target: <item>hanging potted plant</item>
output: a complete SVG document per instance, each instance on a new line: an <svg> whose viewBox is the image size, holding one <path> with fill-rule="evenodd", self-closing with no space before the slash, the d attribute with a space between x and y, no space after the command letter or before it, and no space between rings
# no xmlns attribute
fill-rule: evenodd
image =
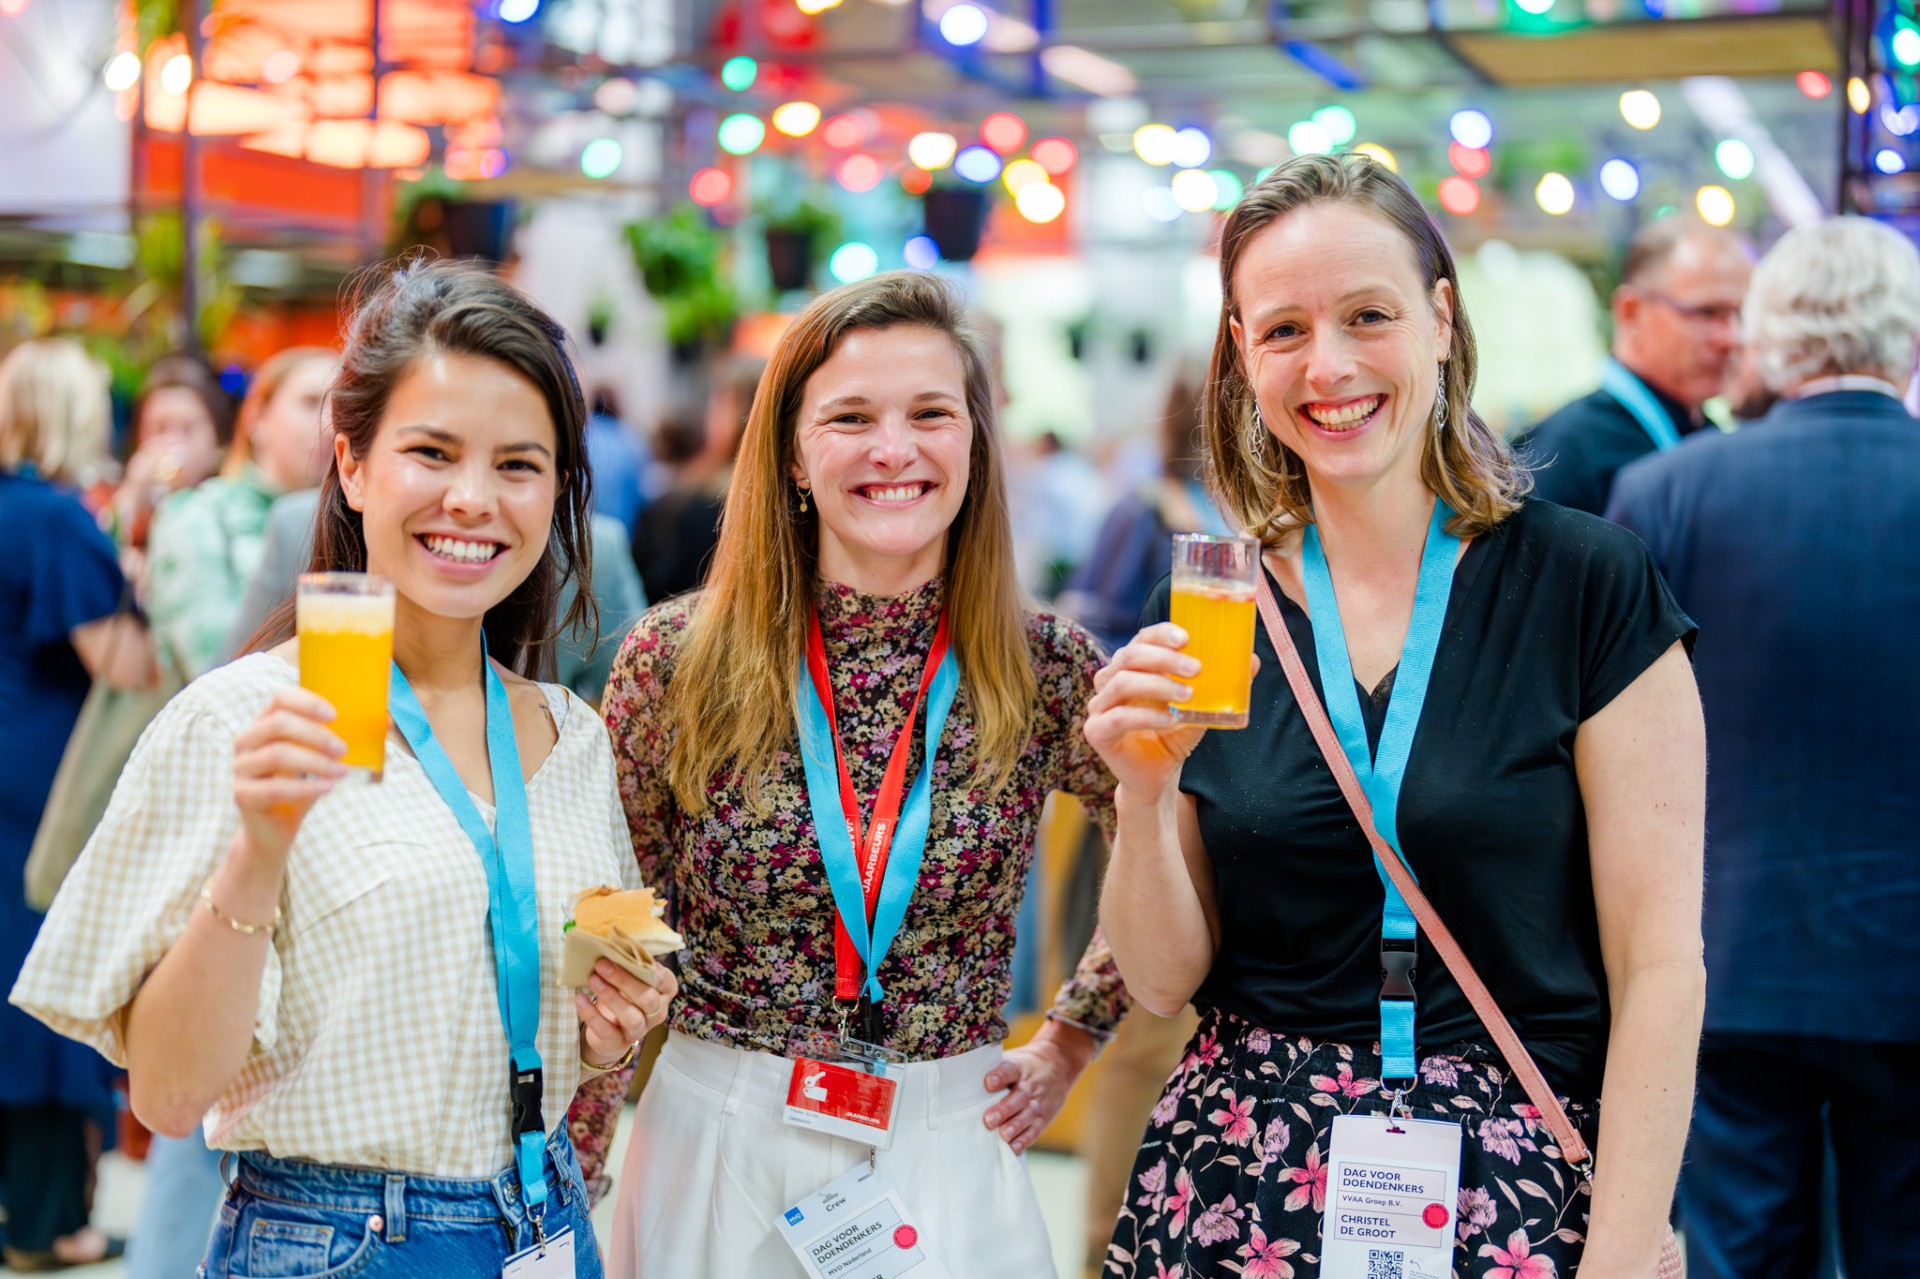
<svg viewBox="0 0 1920 1279"><path fill-rule="evenodd" d="M825 257L827 250L839 233L839 218L829 209L802 197L793 202L765 206L760 210L764 223L769 272L774 289L781 293L810 287L815 266Z"/></svg>
<svg viewBox="0 0 1920 1279"><path fill-rule="evenodd" d="M623 231L649 294L662 306L667 339L677 362L684 366L696 363L707 348L724 342L737 312L737 299L722 262L724 239L696 207L688 203L667 214L629 224Z"/></svg>

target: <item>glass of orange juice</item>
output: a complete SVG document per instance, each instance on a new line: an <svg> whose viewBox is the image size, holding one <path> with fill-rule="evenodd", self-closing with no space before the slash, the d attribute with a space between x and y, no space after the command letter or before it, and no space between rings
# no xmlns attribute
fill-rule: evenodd
<svg viewBox="0 0 1920 1279"><path fill-rule="evenodd" d="M1248 722L1255 615L1255 576L1259 570L1260 543L1254 538L1182 533L1174 537L1170 620L1189 634L1184 652L1202 663L1198 675L1184 680L1193 690L1192 698L1169 707L1179 722L1216 728L1244 728Z"/></svg>
<svg viewBox="0 0 1920 1279"><path fill-rule="evenodd" d="M299 578L296 600L300 685L329 701L337 713L332 728L347 744L348 781L378 781L383 774L395 608L392 582L366 573L306 573Z"/></svg>

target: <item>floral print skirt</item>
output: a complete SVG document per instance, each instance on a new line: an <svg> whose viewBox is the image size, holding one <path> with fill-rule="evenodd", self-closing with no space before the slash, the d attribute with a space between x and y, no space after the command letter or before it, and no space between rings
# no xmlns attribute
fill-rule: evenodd
<svg viewBox="0 0 1920 1279"><path fill-rule="evenodd" d="M1275 1034L1229 1014L1209 1010L1151 1117L1102 1273L1140 1279L1194 1279L1237 1274L1246 1279L1318 1279L1329 1139L1334 1115L1384 1113L1378 1050ZM1591 1189L1561 1158L1551 1134L1494 1052L1476 1044L1426 1057L1408 1101L1416 1117L1456 1119L1464 1125L1454 1274L1459 1279L1554 1279L1576 1272L1584 1243ZM1597 1139L1597 1103L1569 1103L1568 1114L1590 1143Z"/></svg>

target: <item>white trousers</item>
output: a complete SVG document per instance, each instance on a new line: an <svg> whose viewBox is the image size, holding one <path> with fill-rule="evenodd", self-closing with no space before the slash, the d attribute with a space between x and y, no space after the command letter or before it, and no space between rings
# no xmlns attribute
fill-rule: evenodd
<svg viewBox="0 0 1920 1279"><path fill-rule="evenodd" d="M806 1273L776 1228L779 1215L867 1159L867 1146L789 1126L781 1118L793 1068L789 1059L737 1050L672 1033L642 1096L617 1196L608 1279L804 1279ZM995 1044L946 1060L909 1064L900 1090L892 1147L878 1153L878 1165L900 1192L925 1246L955 1279L1055 1279L1049 1238L1024 1162L981 1119L998 1095L986 1092L983 1080L1003 1054Z"/></svg>

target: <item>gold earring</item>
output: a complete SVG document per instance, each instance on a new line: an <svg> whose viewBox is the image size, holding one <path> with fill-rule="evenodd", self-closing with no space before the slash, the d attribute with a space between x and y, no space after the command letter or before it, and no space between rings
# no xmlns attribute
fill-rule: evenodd
<svg viewBox="0 0 1920 1279"><path fill-rule="evenodd" d="M803 514L807 513L808 509L808 497L809 489L801 486L796 486L799 494L799 511Z"/></svg>

